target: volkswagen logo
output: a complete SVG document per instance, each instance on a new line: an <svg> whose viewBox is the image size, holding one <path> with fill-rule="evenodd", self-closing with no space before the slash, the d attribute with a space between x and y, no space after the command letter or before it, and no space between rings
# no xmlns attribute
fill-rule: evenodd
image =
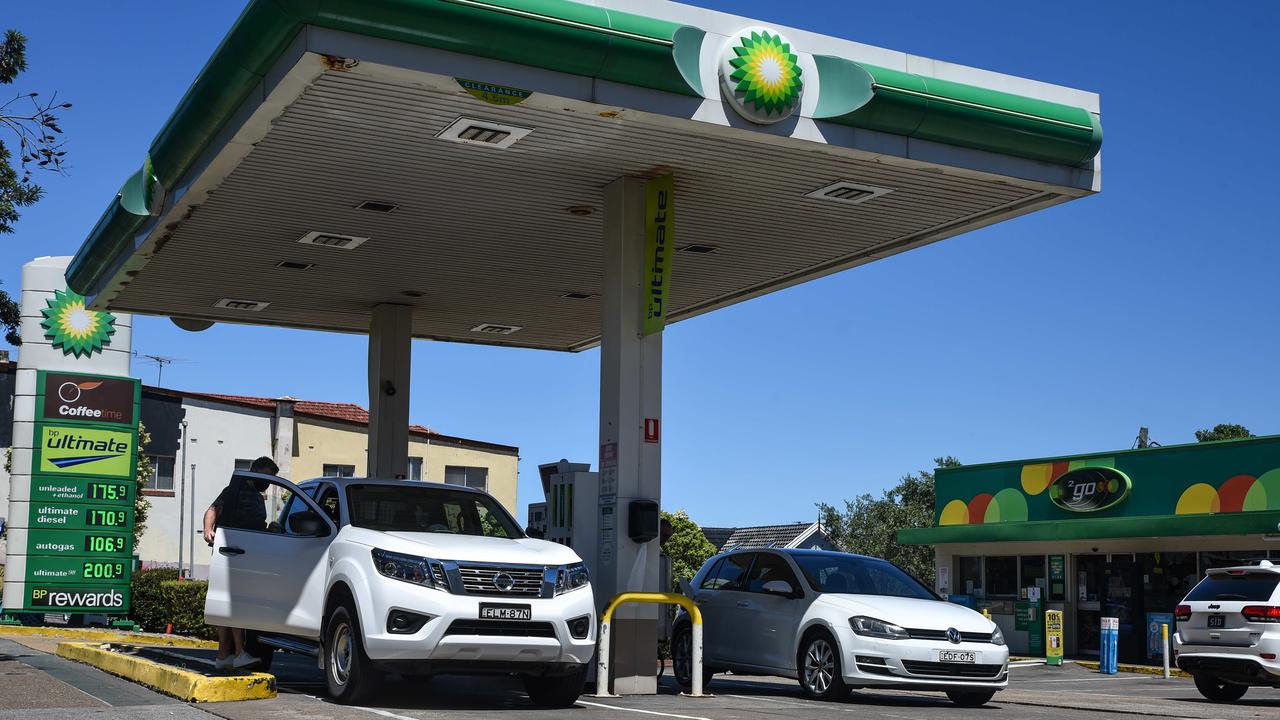
<svg viewBox="0 0 1280 720"><path fill-rule="evenodd" d="M510 592L513 588L515 584L514 578L510 575L506 573L498 573L493 578L493 584L500 592Z"/></svg>
<svg viewBox="0 0 1280 720"><path fill-rule="evenodd" d="M959 630L953 627L947 629L946 634L948 641L954 644L958 644L962 642L962 636Z"/></svg>

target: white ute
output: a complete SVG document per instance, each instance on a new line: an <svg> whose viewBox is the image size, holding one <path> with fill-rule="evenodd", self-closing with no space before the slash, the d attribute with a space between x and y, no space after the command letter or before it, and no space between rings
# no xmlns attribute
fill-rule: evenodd
<svg viewBox="0 0 1280 720"><path fill-rule="evenodd" d="M449 485L351 478L321 478L295 485L275 476L237 472L233 482L271 485L264 495L283 499L281 515L262 530L219 528L214 543L205 611L207 623L249 629L252 652L268 664L275 648L318 656L332 698L348 704L369 699L387 672L421 681L436 674L516 674L523 678L530 700L542 706L569 706L580 696L595 646L595 607L587 569L571 548L526 536L503 507L485 492Z"/></svg>

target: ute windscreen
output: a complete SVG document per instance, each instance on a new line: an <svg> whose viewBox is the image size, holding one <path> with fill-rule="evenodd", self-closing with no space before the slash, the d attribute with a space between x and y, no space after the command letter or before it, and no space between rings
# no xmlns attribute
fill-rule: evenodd
<svg viewBox="0 0 1280 720"><path fill-rule="evenodd" d="M1262 602L1269 601L1280 582L1280 574L1272 573L1253 572L1236 575L1228 574L1214 574L1206 577L1187 596L1186 601L1255 601Z"/></svg>
<svg viewBox="0 0 1280 720"><path fill-rule="evenodd" d="M426 487L408 487L401 485L358 484L347 487L351 525L386 532L423 532L481 536L513 539L523 537L523 533L506 512L491 497L477 493Z"/></svg>

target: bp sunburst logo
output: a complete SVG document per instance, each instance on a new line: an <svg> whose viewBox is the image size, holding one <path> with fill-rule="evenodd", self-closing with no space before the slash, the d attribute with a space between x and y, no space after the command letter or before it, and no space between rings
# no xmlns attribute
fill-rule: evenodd
<svg viewBox="0 0 1280 720"><path fill-rule="evenodd" d="M46 339L50 340L53 347L62 349L65 354L74 354L77 358L88 356L110 344L111 335L115 332L115 317L107 312L88 310L84 297L69 290L58 290L47 302L48 307L41 311L44 319L41 323Z"/></svg>
<svg viewBox="0 0 1280 720"><path fill-rule="evenodd" d="M739 33L728 44L722 56L721 75L726 95L735 109L750 121L761 123L778 122L790 116L798 106L804 86L801 67L789 41L779 34L763 28L752 28Z"/></svg>

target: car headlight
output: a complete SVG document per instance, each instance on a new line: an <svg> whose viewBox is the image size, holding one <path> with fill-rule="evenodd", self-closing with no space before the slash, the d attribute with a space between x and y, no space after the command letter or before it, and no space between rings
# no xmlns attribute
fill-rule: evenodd
<svg viewBox="0 0 1280 720"><path fill-rule="evenodd" d="M555 596L585 587L589 584L589 573L585 563L575 563L575 564L560 566L556 571Z"/></svg>
<svg viewBox="0 0 1280 720"><path fill-rule="evenodd" d="M375 568L383 576L435 589L446 590L443 581L443 569L437 561L427 558L377 549L371 551Z"/></svg>
<svg viewBox="0 0 1280 720"><path fill-rule="evenodd" d="M991 638L991 643L998 646L1003 646L1007 643L1001 631L998 626L994 626Z"/></svg>
<svg viewBox="0 0 1280 720"><path fill-rule="evenodd" d="M900 626L877 619L863 616L856 616L849 619L850 626L857 635L885 639L909 639L907 631Z"/></svg>

